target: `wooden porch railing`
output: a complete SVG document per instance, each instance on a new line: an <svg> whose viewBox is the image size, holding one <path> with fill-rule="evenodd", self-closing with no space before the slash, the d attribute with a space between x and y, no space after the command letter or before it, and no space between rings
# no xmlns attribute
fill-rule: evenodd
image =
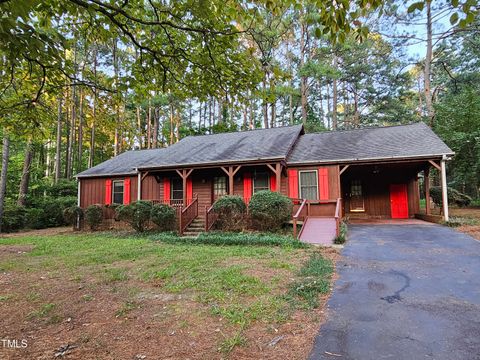
<svg viewBox="0 0 480 360"><path fill-rule="evenodd" d="M213 205L209 207L207 205L205 208L205 231L208 232L213 226L218 219L219 215L213 209Z"/></svg>
<svg viewBox="0 0 480 360"><path fill-rule="evenodd" d="M178 218L179 224L179 234L182 235L186 229L191 223L198 215L198 198L196 194L194 194L194 197L192 201L188 204L188 200L187 203L188 205L184 208L181 207L180 214Z"/></svg>
<svg viewBox="0 0 480 360"><path fill-rule="evenodd" d="M293 235L296 239L297 237L297 223L300 218L303 222L308 217L310 212L309 213L310 208L306 199L304 199L301 204L296 213L293 217Z"/></svg>
<svg viewBox="0 0 480 360"><path fill-rule="evenodd" d="M335 213L336 229L336 236L339 236L340 232L340 227L341 209L341 198L337 198L336 205Z"/></svg>

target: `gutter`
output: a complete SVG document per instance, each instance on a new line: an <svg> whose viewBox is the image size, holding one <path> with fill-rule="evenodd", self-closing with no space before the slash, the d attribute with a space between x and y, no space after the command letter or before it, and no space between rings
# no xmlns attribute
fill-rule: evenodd
<svg viewBox="0 0 480 360"><path fill-rule="evenodd" d="M179 168L192 167L192 168L204 166L213 165L211 167L222 165L237 164L249 164L253 163L253 164L266 162L273 161L278 161L285 160L285 157L281 156L283 157L267 158L261 159L257 158L253 159L247 159L235 161L223 161L225 160L203 162L190 164L172 164L160 166L142 167L138 167L136 171L155 170L162 170Z"/></svg>
<svg viewBox="0 0 480 360"><path fill-rule="evenodd" d="M427 159L435 157L439 157L443 158L445 157L452 156L456 153L452 152L453 153L435 154L431 154L412 156L397 156L383 157L361 158L357 158L334 160L317 160L301 161L291 162L287 161L287 166L294 165L315 164L319 163L326 164L334 164L353 163L351 162L359 163L373 161L379 161L398 160Z"/></svg>

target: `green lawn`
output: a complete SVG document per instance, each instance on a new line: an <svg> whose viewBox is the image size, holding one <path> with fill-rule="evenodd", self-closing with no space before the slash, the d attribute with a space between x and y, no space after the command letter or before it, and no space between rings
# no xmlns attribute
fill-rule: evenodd
<svg viewBox="0 0 480 360"><path fill-rule="evenodd" d="M24 280L24 286L0 291L0 309L7 311L21 300L29 310L24 321L28 321L33 328L38 327L38 321L48 324L61 322L74 302L79 302L79 309L87 303L91 308L95 308L95 300L114 292L116 300L111 303L111 319L140 316L149 319L155 316L154 311L159 304L151 299L149 294L158 293L187 298L199 306L198 321L207 322L226 321L228 329L215 343L214 352L229 353L239 346L246 348L250 347L247 335L250 329L268 326L279 326L289 321L295 312L313 309L319 305L319 295L328 293L333 266L331 261L322 257L321 250L304 246L291 238L272 235L249 234L239 235L209 234L196 240L182 239L170 234L145 235L101 233L83 233L43 237L31 236L0 239L0 249L14 246L33 245L33 249L23 254L0 253L0 272L13 274ZM176 301L175 313L183 321L192 321L188 308L182 308L183 301ZM60 297L55 295L54 287L69 289L72 283L80 285L81 293L64 294ZM55 279L52 284L37 282L40 274L48 279Z"/></svg>

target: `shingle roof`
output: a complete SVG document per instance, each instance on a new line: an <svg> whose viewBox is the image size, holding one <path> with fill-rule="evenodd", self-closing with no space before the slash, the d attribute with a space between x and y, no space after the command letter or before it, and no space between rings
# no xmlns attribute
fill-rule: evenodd
<svg viewBox="0 0 480 360"><path fill-rule="evenodd" d="M454 154L452 150L425 124L421 122L408 125L360 129L309 134L300 137L298 141L287 160L287 164L296 164L314 162L331 162L365 160L400 158L409 158L448 155Z"/></svg>
<svg viewBox="0 0 480 360"><path fill-rule="evenodd" d="M77 177L89 177L111 175L123 175L136 174L136 168L146 169L151 168L163 168L167 167L197 165L215 163L223 163L280 159L285 159L303 129L301 125L263 129L238 132L186 137L177 143L166 148L158 149L128 151L78 174Z"/></svg>
<svg viewBox="0 0 480 360"><path fill-rule="evenodd" d="M186 166L195 165L268 160L285 159L303 129L302 125L291 126L238 132L186 137L179 142L165 149L161 157L153 157L138 167L142 169L151 168L162 168L176 166Z"/></svg>
<svg viewBox="0 0 480 360"><path fill-rule="evenodd" d="M90 177L99 176L122 175L136 175L136 168L152 158L159 158L161 153L165 151L165 147L160 149L140 150L134 150L125 152L78 174L77 177Z"/></svg>

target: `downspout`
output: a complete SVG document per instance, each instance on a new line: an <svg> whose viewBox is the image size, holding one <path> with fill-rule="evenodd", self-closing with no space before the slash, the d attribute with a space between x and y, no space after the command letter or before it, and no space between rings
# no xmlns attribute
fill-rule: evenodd
<svg viewBox="0 0 480 360"><path fill-rule="evenodd" d="M137 175L137 201L140 201L141 199L141 195L142 191L141 187L142 183L141 172L137 170L138 174Z"/></svg>
<svg viewBox="0 0 480 360"><path fill-rule="evenodd" d="M78 177L77 179L77 206L80 207L81 203L81 181Z"/></svg>
<svg viewBox="0 0 480 360"><path fill-rule="evenodd" d="M446 155L443 155L441 162L441 173L442 195L442 199L443 207L444 221L448 222L449 220L448 196L447 186L446 173L446 162L448 159Z"/></svg>

